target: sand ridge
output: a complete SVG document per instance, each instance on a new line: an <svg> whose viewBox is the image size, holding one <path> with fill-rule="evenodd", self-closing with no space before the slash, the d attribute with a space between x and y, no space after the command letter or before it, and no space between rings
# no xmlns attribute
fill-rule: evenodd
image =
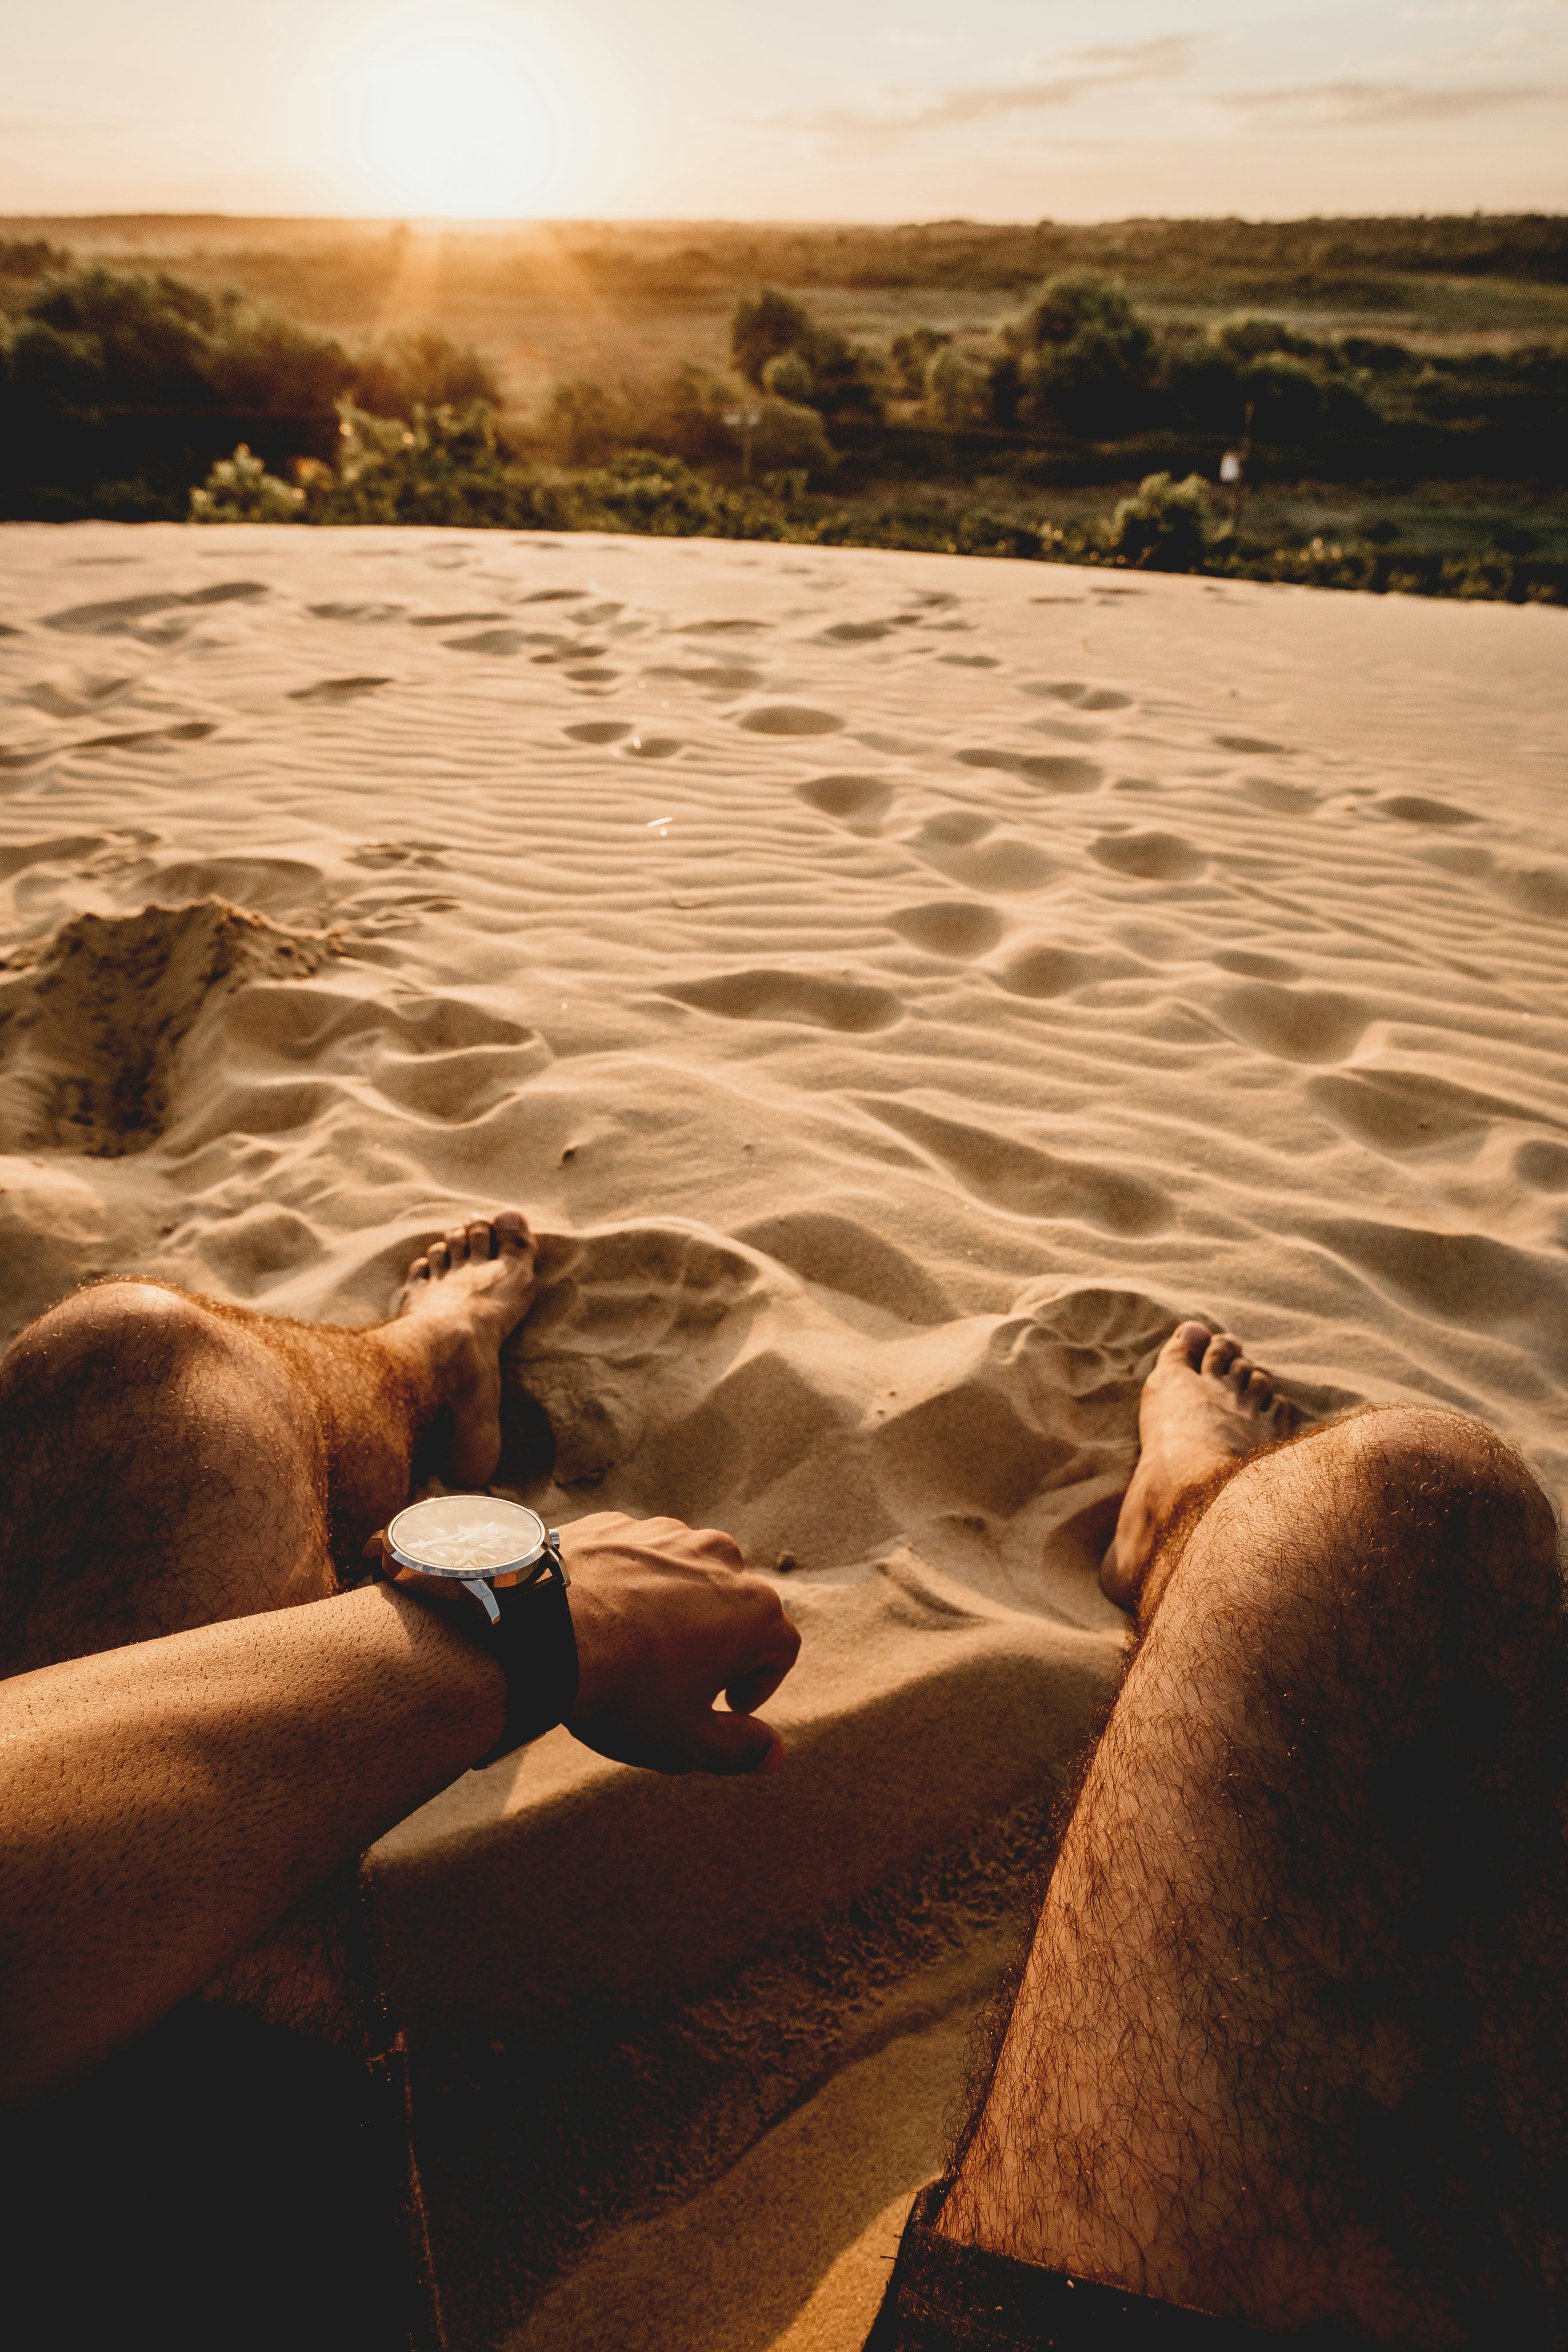
<svg viewBox="0 0 1568 2352"><path fill-rule="evenodd" d="M270 1310L362 1323L385 1314L408 1256L458 1213L517 1201L542 1234L539 1304L508 1352L509 1488L558 1524L608 1504L729 1527L803 1621L806 1650L777 1707L797 1753L777 1785L642 1786L564 1739L460 1785L379 1850L375 1871L389 1979L433 2032L482 1947L495 2004L549 2007L609 1964L616 1872L655 1861L637 1920L666 1912L669 1998L707 1999L757 1937L800 1929L817 1885L841 1905L1063 1772L1119 1668L1122 1628L1093 1570L1133 1454L1137 1387L1161 1338L1186 1312L1234 1324L1310 1415L1365 1398L1434 1397L1481 1414L1523 1447L1556 1496L1568 1489L1568 832L1563 814L1561 614L898 554L538 534L5 527L0 640L0 1190L5 1336L84 1276L146 1272ZM877 2268L825 2224L823 2277L784 2301L816 2343L848 2344ZM531 1872L600 1856L577 1927L530 1903ZM882 2149L846 2204L874 2229L916 2158ZM528 2344L588 2340L584 2285ZM668 2311L636 2339L650 2352L680 2340ZM499 2306L470 2341L500 2342L520 2314ZM733 1904L733 1937L697 1929Z"/></svg>

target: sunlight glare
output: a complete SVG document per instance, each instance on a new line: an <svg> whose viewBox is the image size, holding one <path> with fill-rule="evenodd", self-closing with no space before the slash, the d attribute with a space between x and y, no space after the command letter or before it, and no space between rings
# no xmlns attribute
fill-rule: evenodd
<svg viewBox="0 0 1568 2352"><path fill-rule="evenodd" d="M518 218L559 211L576 188L585 162L585 121L578 92L539 34L517 17L484 5L421 6L394 17L342 60L327 89L329 133L339 163L353 174L366 202L378 209L427 217Z"/></svg>

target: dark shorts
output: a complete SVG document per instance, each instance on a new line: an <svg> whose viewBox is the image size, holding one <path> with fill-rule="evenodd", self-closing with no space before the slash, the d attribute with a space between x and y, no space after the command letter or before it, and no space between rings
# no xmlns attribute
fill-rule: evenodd
<svg viewBox="0 0 1568 2352"><path fill-rule="evenodd" d="M863 2352L1251 2352L1270 2343L1328 2351L1350 2340L1337 2328L1268 2331L952 2242L931 2229L952 2183L944 2180L923 2189L915 2200L887 2289Z"/></svg>

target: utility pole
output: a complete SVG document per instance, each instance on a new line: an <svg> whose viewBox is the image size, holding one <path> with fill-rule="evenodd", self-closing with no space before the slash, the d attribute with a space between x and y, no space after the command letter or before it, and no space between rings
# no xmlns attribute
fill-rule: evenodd
<svg viewBox="0 0 1568 2352"><path fill-rule="evenodd" d="M1233 535L1239 540L1247 486L1247 467L1251 452L1251 430L1255 404L1248 401L1244 413L1244 430L1239 446L1225 452L1221 460L1220 482L1232 489L1232 508L1231 523Z"/></svg>
<svg viewBox="0 0 1568 2352"><path fill-rule="evenodd" d="M761 407L749 406L726 412L723 420L728 427L741 433L742 452L742 478L750 482L752 470L752 436L763 418Z"/></svg>

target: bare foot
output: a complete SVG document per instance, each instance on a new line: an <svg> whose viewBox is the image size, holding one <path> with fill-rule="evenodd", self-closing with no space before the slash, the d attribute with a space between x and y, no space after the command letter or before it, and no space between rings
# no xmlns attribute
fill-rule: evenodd
<svg viewBox="0 0 1568 2352"><path fill-rule="evenodd" d="M1140 1398L1140 1457L1100 1571L1101 1587L1119 1606L1135 1611L1161 1536L1184 1497L1218 1468L1289 1433L1293 1408L1275 1394L1271 1376L1247 1358L1236 1337L1212 1334L1204 1324L1192 1320L1182 1323L1163 1348Z"/></svg>
<svg viewBox="0 0 1568 2352"><path fill-rule="evenodd" d="M410 1265L395 1321L384 1329L387 1340L404 1344L436 1381L441 1402L451 1412L451 1433L441 1475L453 1486L478 1489L495 1475L501 1446L500 1351L503 1342L526 1314L535 1291L535 1245L525 1218L516 1210L503 1210L492 1219L477 1218L453 1227Z"/></svg>

